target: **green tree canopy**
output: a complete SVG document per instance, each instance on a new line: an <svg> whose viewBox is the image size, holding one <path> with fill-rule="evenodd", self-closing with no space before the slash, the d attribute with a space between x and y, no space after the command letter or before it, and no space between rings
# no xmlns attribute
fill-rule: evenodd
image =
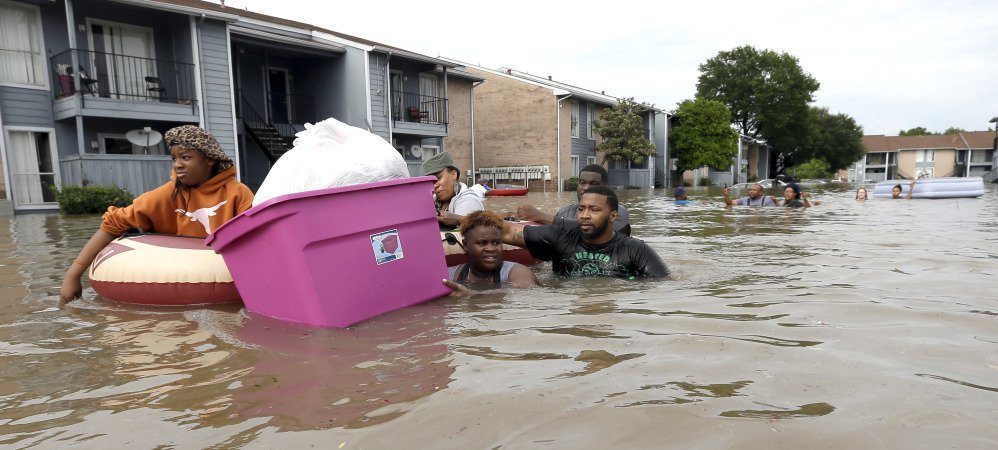
<svg viewBox="0 0 998 450"><path fill-rule="evenodd" d="M785 160L787 166L801 163L814 159L819 159L827 163L831 170L845 169L864 156L865 150L862 144L863 130L852 117L845 114L831 114L827 108L811 107L807 115L808 127L808 134L798 151L788 155Z"/></svg>
<svg viewBox="0 0 998 450"><path fill-rule="evenodd" d="M687 170L707 166L720 170L726 169L732 165L732 158L736 156L738 134L731 126L731 113L726 105L720 101L701 98L681 102L676 112L676 125L670 133L670 144L677 154L677 165L680 170Z"/></svg>
<svg viewBox="0 0 998 450"><path fill-rule="evenodd" d="M729 51L722 51L699 66L700 74L697 87L697 96L720 101L729 106L733 121L743 134L764 139L780 153L793 151L802 145L808 134L807 109L820 84L801 68L796 58L786 53L780 53L770 50L758 50L751 46L742 46Z"/></svg>
<svg viewBox="0 0 998 450"><path fill-rule="evenodd" d="M593 121L593 130L604 140L595 147L597 151L603 152L606 160L630 160L637 164L642 163L646 157L656 154L656 147L648 138L640 113L648 108L646 106L636 103L633 98L624 98L615 106L603 112L598 120Z"/></svg>
<svg viewBox="0 0 998 450"><path fill-rule="evenodd" d="M961 133L965 132L967 131L963 129L958 127L950 127L945 130L942 134L947 135Z"/></svg>
<svg viewBox="0 0 998 450"><path fill-rule="evenodd" d="M833 172L828 163L819 158L815 158L798 165L788 168L786 172L797 179L814 179L827 178L831 176Z"/></svg>
<svg viewBox="0 0 998 450"><path fill-rule="evenodd" d="M900 130L898 136L914 136L933 135L937 135L938 133L931 132L924 127L917 127L907 130Z"/></svg>

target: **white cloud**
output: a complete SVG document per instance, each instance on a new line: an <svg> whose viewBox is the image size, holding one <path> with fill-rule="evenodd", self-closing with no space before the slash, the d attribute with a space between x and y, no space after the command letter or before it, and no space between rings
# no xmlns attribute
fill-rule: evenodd
<svg viewBox="0 0 998 450"><path fill-rule="evenodd" d="M318 2L302 0L229 0L226 4L312 24L429 55L440 55L492 68L510 67L617 96L634 96L667 109L694 95L699 64L721 51L745 44L791 53L821 84L815 103L852 116L870 133L896 133L899 129L920 126L939 131L951 126L984 130L990 118L998 115L998 84L994 80L998 67L998 7L987 1L840 1L674 2L596 1L551 2L512 0L500 5L448 0L429 2Z"/></svg>

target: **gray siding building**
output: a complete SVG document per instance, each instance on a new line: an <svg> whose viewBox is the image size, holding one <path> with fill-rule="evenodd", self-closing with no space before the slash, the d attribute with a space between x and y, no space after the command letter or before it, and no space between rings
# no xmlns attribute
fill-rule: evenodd
<svg viewBox="0 0 998 450"><path fill-rule="evenodd" d="M133 0L0 0L0 150L0 213L56 208L54 190L66 185L116 185L138 195L169 180L172 167L167 147L151 139L178 125L193 124L208 129L236 163L240 179L254 190L307 123L332 118L380 134L418 168L424 155L442 150L448 131L448 72L455 64L305 24L197 0L167 0L152 2Z"/></svg>

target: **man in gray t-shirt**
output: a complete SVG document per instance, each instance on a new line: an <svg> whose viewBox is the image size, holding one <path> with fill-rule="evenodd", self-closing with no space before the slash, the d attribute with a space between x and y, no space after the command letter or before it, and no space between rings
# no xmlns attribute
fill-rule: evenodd
<svg viewBox="0 0 998 450"><path fill-rule="evenodd" d="M575 203L561 208L554 214L541 211L530 205L522 205L517 208L517 219L531 221L543 224L566 224L571 227L578 225L577 218L579 204ZM581 200L582 193L590 187L603 185L607 184L608 172L600 165L592 164L584 167L579 175L579 183L577 187L577 197ZM618 205L617 218L613 223L614 231L630 236L631 230L627 208L622 205Z"/></svg>
<svg viewBox="0 0 998 450"><path fill-rule="evenodd" d="M754 183L749 189L749 195L733 201L729 196L730 194L730 188L725 187L723 191L723 199L726 205L731 206L739 205L742 206L780 206L769 196L764 195L763 188L759 183Z"/></svg>

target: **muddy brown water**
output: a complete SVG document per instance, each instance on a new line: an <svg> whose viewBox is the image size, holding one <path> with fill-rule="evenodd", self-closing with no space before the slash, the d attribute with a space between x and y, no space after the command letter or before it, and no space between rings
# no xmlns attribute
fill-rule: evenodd
<svg viewBox="0 0 998 450"><path fill-rule="evenodd" d="M712 197L715 203L676 207L664 191L625 191L635 235L647 241L672 268L674 280L662 282L554 278L548 265L536 268L544 287L458 301L440 300L390 313L347 329L309 328L256 316L237 306L181 309L131 307L100 299L87 287L84 298L60 309L56 295L64 269L100 221L98 216L23 215L0 223L0 446L18 448L225 448L341 448L690 448L825 448L996 448L998 435L998 188L992 184L980 199L854 202L851 187L814 188L823 204L809 210L722 208L716 201L719 191L692 190L692 198ZM575 197L571 194L532 193L527 197L488 200L489 209L506 209L527 201L550 209Z"/></svg>

